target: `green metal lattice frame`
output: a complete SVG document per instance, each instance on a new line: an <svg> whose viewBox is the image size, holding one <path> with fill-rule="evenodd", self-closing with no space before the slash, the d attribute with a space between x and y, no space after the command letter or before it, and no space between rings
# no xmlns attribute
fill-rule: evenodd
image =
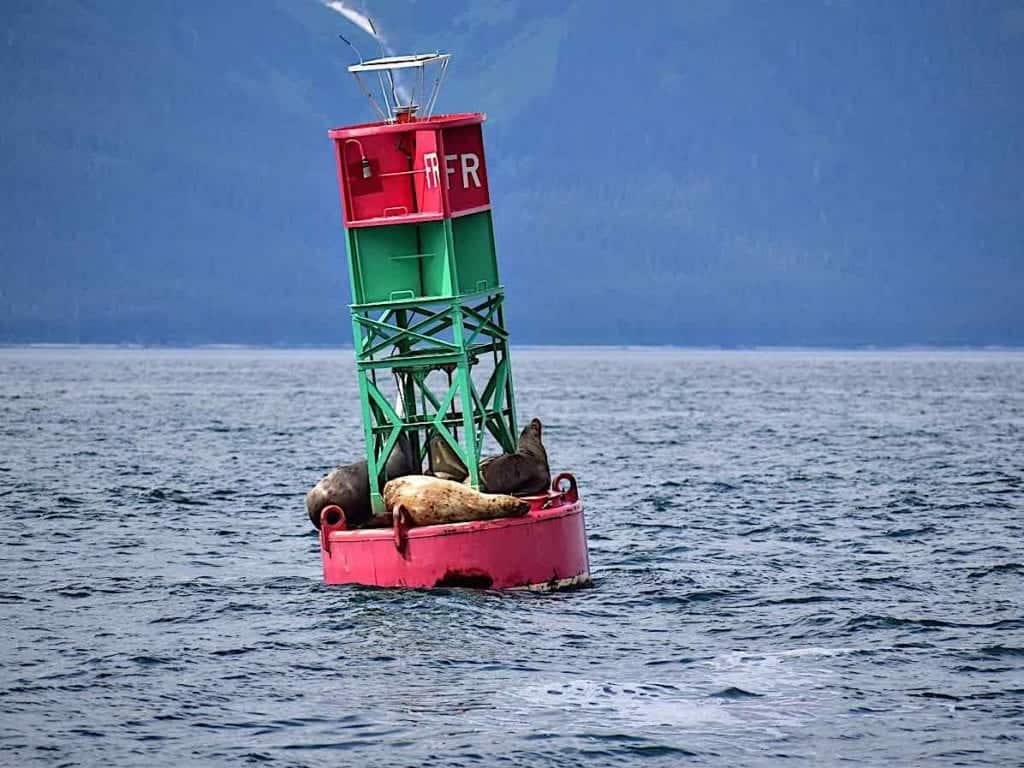
<svg viewBox="0 0 1024 768"><path fill-rule="evenodd" d="M517 428L508 334L504 327L503 291L493 290L436 300L414 299L352 306L353 335L371 489L371 502L376 515L385 511L382 496L386 460L403 433L421 462L427 457L430 438L439 435L466 466L473 487L479 488L479 466L485 434L490 433L505 452L515 451ZM400 414L381 389L381 377L391 375L397 379L404 413ZM480 390L473 378L474 368L489 355L494 365ZM446 386L431 385L428 380L438 370L445 376Z"/></svg>

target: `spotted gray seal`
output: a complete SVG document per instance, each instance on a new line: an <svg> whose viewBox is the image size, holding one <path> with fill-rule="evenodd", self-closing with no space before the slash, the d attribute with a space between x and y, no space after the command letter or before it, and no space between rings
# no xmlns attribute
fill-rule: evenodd
<svg viewBox="0 0 1024 768"><path fill-rule="evenodd" d="M529 502L509 495L482 493L461 483L436 477L420 475L409 475L387 482L383 492L385 505L393 516L403 508L408 519L414 526L421 526L522 516L529 511Z"/></svg>

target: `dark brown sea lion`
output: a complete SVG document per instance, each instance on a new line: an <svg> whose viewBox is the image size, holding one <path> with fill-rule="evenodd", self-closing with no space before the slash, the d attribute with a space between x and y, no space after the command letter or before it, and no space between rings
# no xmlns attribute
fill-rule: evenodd
<svg viewBox="0 0 1024 768"><path fill-rule="evenodd" d="M485 459L480 466L481 485L480 490L486 493L501 493L520 496L544 493L550 487L551 479L546 451L542 443L542 425L539 419L534 418L521 432L515 453L502 455Z"/></svg>
<svg viewBox="0 0 1024 768"><path fill-rule="evenodd" d="M487 493L497 493L523 496L543 493L549 488L551 480L546 451L542 442L542 425L539 419L534 418L521 432L515 453L484 458L480 465L481 491ZM468 472L461 460L442 438L434 437L429 444L431 466L436 477L462 482L468 477Z"/></svg>
<svg viewBox="0 0 1024 768"><path fill-rule="evenodd" d="M359 527L371 519L370 486L367 461L363 460L355 463L338 467L319 481L306 495L307 511L311 522L318 530L320 526L320 515L324 507L332 504L340 506L344 510L347 527ZM421 468L413 459L411 447L404 433L399 439L387 462L385 479L388 480L420 472Z"/></svg>
<svg viewBox="0 0 1024 768"><path fill-rule="evenodd" d="M413 525L420 526L521 516L529 512L529 502L507 495L481 493L462 483L424 475L410 475L387 482L383 492L385 504L393 516L403 507L408 519Z"/></svg>

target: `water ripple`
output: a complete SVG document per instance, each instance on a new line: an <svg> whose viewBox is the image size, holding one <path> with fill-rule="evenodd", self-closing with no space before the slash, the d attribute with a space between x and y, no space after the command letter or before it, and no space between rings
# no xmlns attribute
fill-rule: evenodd
<svg viewBox="0 0 1024 768"><path fill-rule="evenodd" d="M553 595L325 587L321 582L317 539L303 514L303 493L326 469L361 452L362 435L351 352L336 351L0 349L0 609L6 630L0 660L0 737L6 762L22 765L332 765L447 766L818 765L1016 765L1024 752L1024 468L1019 457L1024 411L1024 356L1017 353L690 352L666 350L516 350L518 413L544 418L553 465L576 472L587 508L594 588Z"/></svg>

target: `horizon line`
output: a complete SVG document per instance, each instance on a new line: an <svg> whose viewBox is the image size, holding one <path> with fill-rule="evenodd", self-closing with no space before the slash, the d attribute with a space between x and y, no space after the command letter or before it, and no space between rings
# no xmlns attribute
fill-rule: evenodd
<svg viewBox="0 0 1024 768"><path fill-rule="evenodd" d="M923 352L927 351L958 352L1024 352L1024 345L988 344L853 344L846 345L820 344L794 345L790 344L712 345L621 343L596 344L592 343L528 343L518 344L512 343L511 349L554 349L645 350L727 352L774 351L778 352L829 351L864 352ZM355 348L350 344L250 344L234 343L156 344L125 342L93 343L53 342L0 342L0 350L58 350L62 349L105 350L230 351L350 351Z"/></svg>

